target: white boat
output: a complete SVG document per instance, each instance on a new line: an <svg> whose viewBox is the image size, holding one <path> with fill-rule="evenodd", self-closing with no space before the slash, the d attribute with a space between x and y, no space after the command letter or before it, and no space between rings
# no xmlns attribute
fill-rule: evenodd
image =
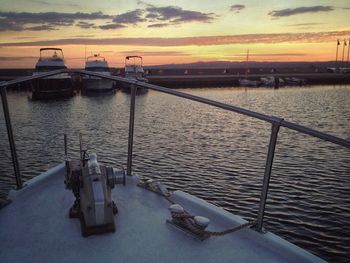
<svg viewBox="0 0 350 263"><path fill-rule="evenodd" d="M248 87L258 87L260 84L260 82L256 80L250 80L245 78L243 79L239 79L238 82L239 80L239 85L245 87L243 86Z"/></svg>
<svg viewBox="0 0 350 263"><path fill-rule="evenodd" d="M327 70L328 73L340 73L349 74L350 72L350 68L348 67L328 67Z"/></svg>
<svg viewBox="0 0 350 263"><path fill-rule="evenodd" d="M97 180L96 174L85 174L82 182L77 182L80 193L88 189L91 195L88 202L80 202L85 215L79 217L80 212L74 212L75 196L65 188L63 182L67 183L67 165L63 163L27 182L24 188L12 191L9 196L11 203L0 210L0 251L2 263L13 262L127 262L247 262L324 262L323 260L269 232L258 232L251 227L252 223L185 192L179 190L172 192L168 191L165 185L151 181L141 182L137 176L126 176L125 181L121 170L109 168L112 173ZM90 157L83 166L83 160L77 163L86 171L97 168L104 171L107 169ZM187 223L197 230L193 232L185 227ZM117 188L108 196L115 184ZM111 199L116 203L117 210L115 209Z"/></svg>
<svg viewBox="0 0 350 263"><path fill-rule="evenodd" d="M148 80L144 77L143 58L140 56L127 56L125 59L125 76L126 78L135 80L143 82L148 82ZM129 85L122 85L122 90L130 93L130 89ZM147 89L139 87L137 89L137 93L143 93L148 91L148 89Z"/></svg>
<svg viewBox="0 0 350 263"><path fill-rule="evenodd" d="M240 217L181 190L169 191L164 184L150 180L142 181L132 171L132 155L135 108L135 93L132 94L130 105L127 176L121 168L102 165L94 153L87 153L80 144L80 158L76 160L69 158L65 139L65 161L28 181L24 188L20 177L5 88L9 83L0 83L4 112L18 189L10 192L9 196L10 202L0 210L0 254L2 263L15 262L152 262L321 262L325 261L277 236L263 228L265 207L279 127L283 127L339 145L350 148L350 141L327 134L271 116L159 86L139 83L139 85L182 98L202 103L255 118L270 123L272 126L258 212L255 220L247 221ZM114 80L123 81L119 76ZM12 81L12 85L22 81Z"/></svg>
<svg viewBox="0 0 350 263"><path fill-rule="evenodd" d="M261 77L260 79L261 83L262 86L269 87L276 87L283 86L284 84L284 80L281 78L273 76L269 76L265 77Z"/></svg>
<svg viewBox="0 0 350 263"><path fill-rule="evenodd" d="M73 83L71 77L68 73L63 73L46 78L38 79L33 81L32 95L32 99L38 100L45 99L53 99L66 97L70 97L74 95ZM59 48L40 48L40 57L37 62L35 67L35 71L33 72L33 76L46 72L54 70L65 69L67 68L64 61L63 51Z"/></svg>
<svg viewBox="0 0 350 263"><path fill-rule="evenodd" d="M301 86L306 84L306 83L305 79L302 79L294 77L287 77L283 80L285 80L285 84L291 86Z"/></svg>
<svg viewBox="0 0 350 263"><path fill-rule="evenodd" d="M115 85L114 81L97 77L85 75L82 78L83 89L82 90L85 94L106 93L112 93L115 89ZM102 74L107 76L111 76L111 72L106 59L98 54L96 54L87 58L85 65L85 70L94 72Z"/></svg>

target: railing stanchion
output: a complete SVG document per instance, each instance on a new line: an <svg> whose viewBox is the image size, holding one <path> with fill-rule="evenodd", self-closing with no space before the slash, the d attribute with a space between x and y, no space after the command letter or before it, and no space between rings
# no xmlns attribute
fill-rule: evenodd
<svg viewBox="0 0 350 263"><path fill-rule="evenodd" d="M1 87L0 90L1 90L1 94L3 109L6 125L9 142L11 153L14 171L16 179L16 184L18 189L22 188L23 186L21 175L20 173L18 160L16 150L14 138L12 128L7 99L6 91L6 87Z"/></svg>
<svg viewBox="0 0 350 263"><path fill-rule="evenodd" d="M135 106L135 101L136 91L137 87L135 85L131 85L130 102L130 107L129 126L128 145L127 167L127 175L130 176L132 175L132 160L133 144L134 126Z"/></svg>
<svg viewBox="0 0 350 263"><path fill-rule="evenodd" d="M264 231L263 230L263 222L266 203L267 196L269 185L271 173L273 162L277 140L280 124L283 120L284 119L276 118L276 122L273 122L272 125L271 133L268 151L264 175L263 184L261 192L259 209L258 214L256 226L256 230L260 232Z"/></svg>

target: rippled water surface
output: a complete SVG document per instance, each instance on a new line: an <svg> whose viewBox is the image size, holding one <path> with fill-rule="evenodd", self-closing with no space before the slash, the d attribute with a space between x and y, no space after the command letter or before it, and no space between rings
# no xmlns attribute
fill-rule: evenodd
<svg viewBox="0 0 350 263"><path fill-rule="evenodd" d="M256 218L270 132L270 125L244 116L157 92L151 91L136 98L136 112L134 146L134 172L145 178L153 178L165 182L173 189L182 189L205 199L247 219ZM279 135L266 210L266 228L292 242L331 262L348 262L350 254L350 150L282 128ZM63 160L63 134L68 133L70 155L77 155L78 145L78 133L82 131L87 149L97 152L100 161L109 164L126 164L129 100L129 95L120 92L112 96L89 97L77 96L71 99L46 102L30 101L25 93L9 93L8 97L21 171L26 180L55 165ZM319 87L270 89L186 89L182 91L272 115L280 116L291 121L345 138L350 139L350 86L320 86ZM7 190L14 186L13 174L3 114L1 107L0 122L0 178L2 198Z"/></svg>

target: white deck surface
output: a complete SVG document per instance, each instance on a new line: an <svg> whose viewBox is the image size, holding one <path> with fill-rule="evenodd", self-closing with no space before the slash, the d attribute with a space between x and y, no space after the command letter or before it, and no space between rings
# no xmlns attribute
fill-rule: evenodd
<svg viewBox="0 0 350 263"><path fill-rule="evenodd" d="M85 238L81 236L79 219L68 218L68 211L74 200L73 194L65 189L62 165L30 181L30 185L19 191L12 193L13 202L4 208L0 210L0 262L100 262L276 262L325 262L311 254L289 243L270 233L262 234L250 229L244 229L237 232L220 237L212 237L203 241L199 241L166 222L170 215L168 209L169 204L163 197L136 186L136 177L128 178L126 187L119 185L113 190L113 197L120 212L115 216L116 232L104 235L92 236ZM210 230L220 230L237 225L244 221L240 218L182 192L178 191L173 194L172 198L183 205L185 209L193 214L206 216L211 219Z"/></svg>

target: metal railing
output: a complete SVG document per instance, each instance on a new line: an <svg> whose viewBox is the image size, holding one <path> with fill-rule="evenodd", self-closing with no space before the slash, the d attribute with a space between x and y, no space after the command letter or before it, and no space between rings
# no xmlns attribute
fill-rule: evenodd
<svg viewBox="0 0 350 263"><path fill-rule="evenodd" d="M306 134L350 149L350 141L303 126L290 122L278 117L270 116L256 112L197 96L171 89L143 82L137 80L114 76L107 76L99 73L82 70L66 69L49 72L29 77L20 78L15 80L0 83L1 94L4 113L14 169L16 179L17 187L21 188L23 184L21 179L12 129L6 94L6 87L11 85L18 84L23 82L46 77L62 73L68 73L83 74L107 79L128 84L130 84L130 89L131 93L130 100L129 130L128 141L127 170L127 175L131 176L132 172L132 160L133 142L134 128L135 106L136 92L138 87L154 90L164 93L194 101L251 117L271 123L271 130L270 139L267 156L261 193L260 200L259 209L257 217L256 230L260 232L263 230L263 223L268 190L278 134L280 127L285 127L298 132Z"/></svg>

